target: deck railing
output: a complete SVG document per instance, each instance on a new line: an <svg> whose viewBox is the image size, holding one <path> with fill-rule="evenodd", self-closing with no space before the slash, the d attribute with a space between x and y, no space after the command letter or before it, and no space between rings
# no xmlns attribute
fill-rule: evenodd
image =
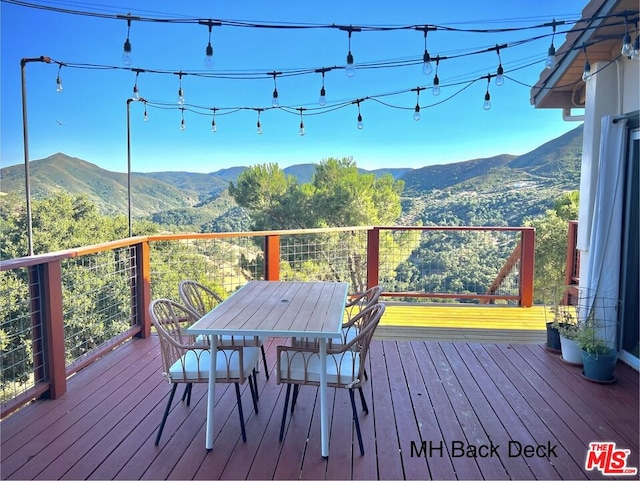
<svg viewBox="0 0 640 481"><path fill-rule="evenodd" d="M0 265L2 284L0 319L0 391L3 417L33 399L42 396L57 397L65 392L67 377L133 336L147 337L151 330L147 309L152 298L163 297L177 298L178 281L185 278L200 280L228 295L250 279L281 280L341 280L349 283L352 293L373 285L381 285L386 299L414 302L500 302L531 306L533 298L533 257L535 234L532 228L468 227L402 227L394 226L232 233L184 234L137 237L52 253L4 261ZM513 259L516 250L521 254Z"/></svg>

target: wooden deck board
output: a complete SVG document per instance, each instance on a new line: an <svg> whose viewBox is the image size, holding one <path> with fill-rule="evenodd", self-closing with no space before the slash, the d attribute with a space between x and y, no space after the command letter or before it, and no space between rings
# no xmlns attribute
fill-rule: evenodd
<svg viewBox="0 0 640 481"><path fill-rule="evenodd" d="M429 479L604 479L600 473L583 470L589 441L612 441L631 450L629 466L639 466L638 372L620 362L616 368L617 383L606 385L593 383L581 377L580 368L566 364L539 344L474 342L377 339L372 343L368 367L369 379L363 386L370 412L363 414L357 393L356 400L366 453L360 457L353 425L347 391L329 389L331 432L329 460L320 457L317 388L302 386L294 414L288 416L284 441L278 441L285 389L275 383L275 346L286 340L277 338L265 344L273 378L267 381L263 371L258 374L260 413L254 414L247 386L242 391L248 441L242 443L233 386L218 384L214 451L204 450L204 421L206 409L206 385L194 385L190 407L176 399L159 446L154 446L156 431L167 399L168 385L162 378L157 337L128 342L69 379L67 393L58 400L38 400L0 423L1 447L0 478L5 479ZM506 449L510 439L525 444L557 445L557 457L539 458L506 457ZM452 441L500 445L500 458L452 457ZM443 450L416 455L423 442Z"/></svg>

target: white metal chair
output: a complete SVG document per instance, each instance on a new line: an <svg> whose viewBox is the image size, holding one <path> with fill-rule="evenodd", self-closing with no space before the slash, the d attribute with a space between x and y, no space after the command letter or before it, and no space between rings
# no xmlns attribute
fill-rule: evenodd
<svg viewBox="0 0 640 481"><path fill-rule="evenodd" d="M353 322L364 326L350 341L337 348L327 349L327 385L331 387L348 389L350 397L353 416L361 455L364 455L364 450L357 411L354 398L354 389L358 389L364 413L369 413L362 389L366 359L371 339L385 309L385 304L377 303L362 310L353 316ZM277 373L277 382L287 384L287 388L279 440L283 438L291 387L294 386L291 410L293 414L300 384L319 385L321 368L319 348L315 346L310 347L281 345L277 347L278 366Z"/></svg>
<svg viewBox="0 0 640 481"><path fill-rule="evenodd" d="M223 301L222 298L205 285L193 280L184 280L179 283L179 295L182 300L194 313L199 318L203 316ZM260 347L266 378L269 379L269 371L267 366L266 355L263 343L263 338L256 336L243 336L223 335L218 338L218 346L247 347Z"/></svg>
<svg viewBox="0 0 640 481"><path fill-rule="evenodd" d="M190 403L192 383L208 383L210 368L210 352L208 346L195 343L193 337L185 334L182 330L180 324L184 319L192 320L193 313L186 307L169 299L158 299L151 302L149 309L152 322L158 333L162 355L163 375L172 386L170 394L155 442L158 446L178 384L185 383L186 387L181 401L187 400L187 407ZM234 383L236 394L243 441L246 441L246 435L240 390L240 385L248 381L252 397L254 411L258 412L257 399L257 385L255 379L255 370L259 357L258 348L245 348L238 346L219 347L216 354L216 382L225 383Z"/></svg>

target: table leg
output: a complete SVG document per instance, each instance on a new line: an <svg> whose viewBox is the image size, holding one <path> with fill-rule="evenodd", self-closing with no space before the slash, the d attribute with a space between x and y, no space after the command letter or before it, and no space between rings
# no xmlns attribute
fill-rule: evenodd
<svg viewBox="0 0 640 481"><path fill-rule="evenodd" d="M319 388L321 420L321 446L322 456L326 458L329 454L329 433L327 405L327 376L326 343L326 338L319 338L319 351L321 367L320 372L320 384Z"/></svg>
<svg viewBox="0 0 640 481"><path fill-rule="evenodd" d="M217 348L218 336L216 335L209 336L210 346L210 369L208 383L207 410L206 427L206 449L211 450L213 446L214 432L214 414L215 394L217 363Z"/></svg>

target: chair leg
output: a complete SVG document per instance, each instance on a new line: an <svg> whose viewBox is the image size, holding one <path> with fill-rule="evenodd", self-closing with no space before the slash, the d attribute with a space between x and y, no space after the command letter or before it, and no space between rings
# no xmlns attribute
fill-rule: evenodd
<svg viewBox="0 0 640 481"><path fill-rule="evenodd" d="M253 381L255 390L256 400L257 402L259 399L259 394L257 380L257 370L255 367L253 370Z"/></svg>
<svg viewBox="0 0 640 481"><path fill-rule="evenodd" d="M244 419L243 412L241 397L239 384L234 382L235 386L236 394L238 407L238 411L240 420L242 436L243 442L246 442L246 435Z"/></svg>
<svg viewBox="0 0 640 481"><path fill-rule="evenodd" d="M367 414L369 413L368 408L363 391L361 386L358 387L358 388L363 411Z"/></svg>
<svg viewBox="0 0 640 481"><path fill-rule="evenodd" d="M284 433L285 422L286 422L287 411L289 400L291 389L292 384L287 384L287 388L286 393L282 419L280 432L279 437L279 441L282 442Z"/></svg>
<svg viewBox="0 0 640 481"><path fill-rule="evenodd" d="M257 383L255 370L252 375L249 377L248 382L252 398L253 405L254 407L254 411L256 414L259 412L257 403L258 399L257 390Z"/></svg>
<svg viewBox="0 0 640 481"><path fill-rule="evenodd" d="M300 385L298 384L294 384L293 390L293 394L291 408L291 412L293 415L295 405L297 401L297 399L299 392Z"/></svg>
<svg viewBox="0 0 640 481"><path fill-rule="evenodd" d="M184 402L185 399L187 399L187 394L189 394L189 386L191 386L191 385L190 381L189 383L185 384L184 388L184 392L182 394L182 398L181 396L180 401Z"/></svg>
<svg viewBox="0 0 640 481"><path fill-rule="evenodd" d="M359 421L356 408L354 394L353 389L349 389L349 392L352 409L354 422L355 424L358 441L361 455L364 455L364 450L362 438Z"/></svg>
<svg viewBox="0 0 640 481"><path fill-rule="evenodd" d="M170 410L171 404L175 394L177 387L178 383L173 383L173 384L167 404L165 410L161 423L158 430L157 436L155 441L155 445L158 446L165 424L167 418Z"/></svg>
<svg viewBox="0 0 640 481"><path fill-rule="evenodd" d="M269 377L269 372L267 364L266 355L264 347L265 346L261 344L261 349L262 357L265 373L266 378L268 381Z"/></svg>

